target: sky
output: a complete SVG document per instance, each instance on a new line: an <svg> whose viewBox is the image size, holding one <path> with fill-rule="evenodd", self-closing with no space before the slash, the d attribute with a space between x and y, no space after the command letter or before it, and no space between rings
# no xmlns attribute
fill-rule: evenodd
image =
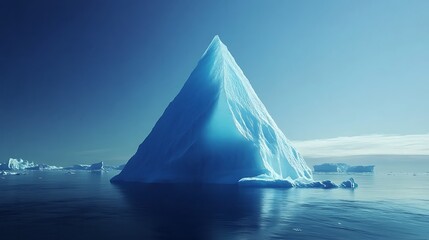
<svg viewBox="0 0 429 240"><path fill-rule="evenodd" d="M329 153L326 143L333 149L338 149L338 140L349 139L341 147L360 149L360 154L370 151L397 154L394 150L403 141L414 144L406 154L428 154L427 148L422 150L421 146L428 142L429 119L429 1L255 1L110 1L69 1L43 0L39 1L0 1L0 163L11 157L58 165L104 161L109 164L120 164L127 161L148 134L168 104L180 90L214 35L218 34L247 76L256 92L286 136L303 149L304 156L314 154L320 150ZM362 146L374 145L376 141L380 146L374 151Z"/></svg>

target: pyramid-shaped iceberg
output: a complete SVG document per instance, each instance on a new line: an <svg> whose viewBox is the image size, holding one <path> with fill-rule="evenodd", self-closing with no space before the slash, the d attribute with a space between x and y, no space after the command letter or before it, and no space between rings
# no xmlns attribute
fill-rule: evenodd
<svg viewBox="0 0 429 240"><path fill-rule="evenodd" d="M236 183L243 178L250 178L258 176L275 180L312 180L312 173L302 157L290 143L274 121L253 89L250 83L226 47L216 35L179 93L169 105L148 136L139 147L136 153L128 162L120 174L112 178L112 182L177 182L220 183L231 184Z"/></svg>

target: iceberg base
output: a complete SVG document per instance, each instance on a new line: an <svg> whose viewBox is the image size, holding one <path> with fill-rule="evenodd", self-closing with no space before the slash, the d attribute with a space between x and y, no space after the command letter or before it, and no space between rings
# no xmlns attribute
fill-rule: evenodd
<svg viewBox="0 0 429 240"><path fill-rule="evenodd" d="M256 187L279 188L315 188L328 189L339 188L354 189L358 187L358 184L351 178L345 181L338 185L333 182L329 180L319 181L296 180L286 179L276 179L264 174L254 177L243 178L239 180L238 184L241 186L252 187Z"/></svg>

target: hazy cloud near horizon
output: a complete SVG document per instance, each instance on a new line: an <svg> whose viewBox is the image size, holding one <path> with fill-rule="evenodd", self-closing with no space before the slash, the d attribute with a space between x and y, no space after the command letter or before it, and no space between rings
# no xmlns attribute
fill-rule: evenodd
<svg viewBox="0 0 429 240"><path fill-rule="evenodd" d="M324 139L320 139L300 141L292 141L293 144L304 157L338 157L347 156L370 155L429 155L429 134L417 134L415 135L369 135L345 137L340 137Z"/></svg>

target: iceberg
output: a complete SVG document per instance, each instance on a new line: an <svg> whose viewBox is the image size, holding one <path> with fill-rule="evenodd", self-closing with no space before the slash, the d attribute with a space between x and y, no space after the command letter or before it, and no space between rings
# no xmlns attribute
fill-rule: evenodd
<svg viewBox="0 0 429 240"><path fill-rule="evenodd" d="M104 164L101 160L101 162L95 163L90 165L88 169L88 170L95 171L104 170Z"/></svg>
<svg viewBox="0 0 429 240"><path fill-rule="evenodd" d="M51 166L52 165L43 164L39 164L33 167L28 167L24 170L42 170L40 171L49 170L59 170L63 169L63 167Z"/></svg>
<svg viewBox="0 0 429 240"><path fill-rule="evenodd" d="M111 182L171 182L237 184L240 180L243 185L247 180L258 181L257 176L265 175L264 180L270 179L287 185L284 179L289 182L300 181L312 181L312 172L301 155L292 145L274 121L252 87L249 81L219 37L215 36L181 90L166 109L149 134L119 174L112 178Z"/></svg>
<svg viewBox="0 0 429 240"><path fill-rule="evenodd" d="M353 189L358 187L358 184L353 180L355 179L351 178L350 179L345 181L340 184L340 187L345 188L349 188Z"/></svg>
<svg viewBox="0 0 429 240"><path fill-rule="evenodd" d="M52 166L45 164L37 164L33 162L25 161L21 159L10 158L7 163L0 163L0 170L7 171L11 170L15 171L28 170L57 170L62 169L62 167Z"/></svg>
<svg viewBox="0 0 429 240"><path fill-rule="evenodd" d="M25 170L42 170L41 166L37 165L36 166L30 167L25 168Z"/></svg>
<svg viewBox="0 0 429 240"><path fill-rule="evenodd" d="M36 167L36 164L32 163L34 162L25 161L22 159L18 159L10 158L7 165L8 169L6 170L24 170L28 168L31 168Z"/></svg>
<svg viewBox="0 0 429 240"><path fill-rule="evenodd" d="M356 173L360 173L373 172L375 167L374 165L362 166L351 166L347 164L343 163L323 163L325 164L315 165L313 166L314 170L314 172L335 173L347 173L345 172L352 173L350 172Z"/></svg>
<svg viewBox="0 0 429 240"><path fill-rule="evenodd" d="M248 177L240 179L238 183L239 183L240 186L261 187L278 188L290 188L295 187L295 183L286 179L274 179L270 176L264 174L256 177Z"/></svg>
<svg viewBox="0 0 429 240"><path fill-rule="evenodd" d="M123 165L116 166L108 165L104 165L104 169L107 170L122 170L124 168L125 164L121 164Z"/></svg>
<svg viewBox="0 0 429 240"><path fill-rule="evenodd" d="M325 164L315 165L313 166L314 170L314 172L346 172L349 166L347 164L341 163L323 163Z"/></svg>
<svg viewBox="0 0 429 240"><path fill-rule="evenodd" d="M370 166L349 166L349 169L348 167L347 172L360 173L374 172L374 167L376 166L372 165L368 165Z"/></svg>
<svg viewBox="0 0 429 240"><path fill-rule="evenodd" d="M104 170L104 164L102 161L100 162L89 165L85 164L77 164L70 167L66 167L62 169L69 170L81 170L96 171L100 171Z"/></svg>
<svg viewBox="0 0 429 240"><path fill-rule="evenodd" d="M300 188L316 188L329 189L338 188L338 185L333 182L329 180L325 180L323 181L316 181L307 183L297 182L296 181L295 187Z"/></svg>
<svg viewBox="0 0 429 240"><path fill-rule="evenodd" d="M305 182L301 181L290 181L283 179L273 179L265 175L260 176L248 178L244 178L239 181L239 186L256 187L282 188L293 188L291 187L300 188L311 188L330 189L343 188L354 189L358 187L358 185L352 177L348 180L344 181L339 185L336 184L330 180L318 181Z"/></svg>

